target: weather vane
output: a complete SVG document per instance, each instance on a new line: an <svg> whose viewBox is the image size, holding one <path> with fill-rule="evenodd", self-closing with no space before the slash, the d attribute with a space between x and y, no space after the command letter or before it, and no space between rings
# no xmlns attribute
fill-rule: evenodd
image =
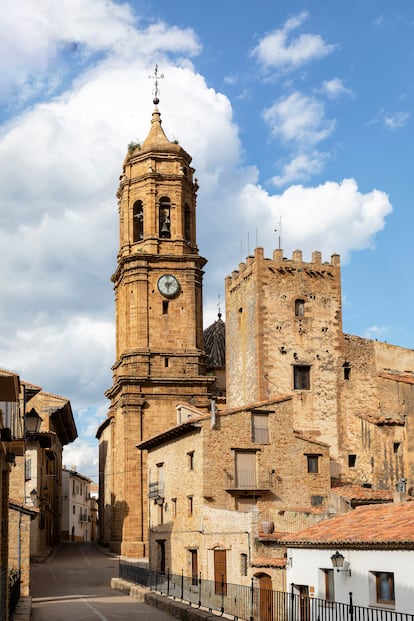
<svg viewBox="0 0 414 621"><path fill-rule="evenodd" d="M155 80L154 85L153 93L154 95L153 103L158 106L159 100L159 95L158 80L164 78L164 74L158 75L158 64L156 64L154 70L154 75L152 76L148 76L149 79L151 79Z"/></svg>

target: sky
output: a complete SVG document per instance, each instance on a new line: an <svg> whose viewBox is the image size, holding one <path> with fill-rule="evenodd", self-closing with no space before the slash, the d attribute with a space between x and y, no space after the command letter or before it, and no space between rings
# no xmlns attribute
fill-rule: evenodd
<svg viewBox="0 0 414 621"><path fill-rule="evenodd" d="M414 58L414 5L411 0L348 0L294 0L222 1L156 0L2 0L0 11L0 367L17 372L21 378L70 400L80 438L64 449L64 463L97 481L98 469L96 430L107 414L108 402L103 394L111 386L114 357L114 295L110 276L115 270L119 239L116 191L128 143L145 139L151 120L155 64L159 67L160 112L167 137L178 141L192 156L198 182L197 235L200 254L208 259L204 280L204 321L207 326L224 310L224 279L259 245L269 258L279 245L287 258L298 248L309 261L314 250L321 251L325 262L335 253L341 254L344 331L414 349L414 333L409 309L414 298L411 273L414 255L413 232Z"/></svg>

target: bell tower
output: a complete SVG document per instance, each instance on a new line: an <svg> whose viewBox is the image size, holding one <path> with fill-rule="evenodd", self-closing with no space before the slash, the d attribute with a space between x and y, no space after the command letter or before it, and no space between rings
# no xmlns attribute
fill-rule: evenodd
<svg viewBox="0 0 414 621"><path fill-rule="evenodd" d="M120 244L116 270L112 277L115 293L116 319L116 359L113 369L113 384L106 394L111 401L109 416L111 423L111 458L112 476L105 478L112 491L104 495L111 500L110 548L125 556L146 557L148 487L145 458L136 447L138 443L175 425L177 404L184 401L207 411L209 386L214 379L206 375L203 345L202 300L202 281L205 259L199 255L196 240L196 195L198 187L191 164L191 156L176 142L169 141L162 128L157 83L150 131L142 145L130 145L124 162L117 195L119 208Z"/></svg>

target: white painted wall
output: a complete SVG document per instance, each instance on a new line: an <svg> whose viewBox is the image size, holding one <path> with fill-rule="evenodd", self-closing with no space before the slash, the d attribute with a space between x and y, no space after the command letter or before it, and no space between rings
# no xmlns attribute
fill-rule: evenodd
<svg viewBox="0 0 414 621"><path fill-rule="evenodd" d="M348 567L347 560L351 569L351 577L347 571L334 572L335 601L349 604L349 592L352 592L353 604L366 607L381 607L375 601L375 580L372 571L394 572L395 598L395 611L414 614L414 550L352 550L339 548L339 552L344 555L345 559L344 567ZM333 569L330 557L337 549L304 549L288 548L288 558L291 562L287 568L287 583L289 591L292 583L299 585L308 585L310 589L310 594L317 598L325 599L324 576L321 569ZM390 607L382 606L387 609Z"/></svg>

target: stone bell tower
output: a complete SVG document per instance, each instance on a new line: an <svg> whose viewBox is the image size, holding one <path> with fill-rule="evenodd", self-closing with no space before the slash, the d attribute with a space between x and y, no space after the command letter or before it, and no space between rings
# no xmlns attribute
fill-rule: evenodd
<svg viewBox="0 0 414 621"><path fill-rule="evenodd" d="M116 270L112 277L115 293L116 317L116 361L113 367L113 386L106 393L111 402L108 418L111 422L110 457L111 467L106 478L105 502L110 504L110 528L106 524L110 548L126 556L142 557L147 555L148 485L145 458L136 447L138 443L175 425L177 404L184 401L202 409L208 408L208 388L214 378L206 377L203 344L202 303L202 281L205 259L199 255L196 240L196 194L198 187L191 164L191 157L178 143L169 141L162 128L157 85L156 81L154 104L150 131L142 145L131 145L124 162L117 196L119 200L120 244Z"/></svg>

